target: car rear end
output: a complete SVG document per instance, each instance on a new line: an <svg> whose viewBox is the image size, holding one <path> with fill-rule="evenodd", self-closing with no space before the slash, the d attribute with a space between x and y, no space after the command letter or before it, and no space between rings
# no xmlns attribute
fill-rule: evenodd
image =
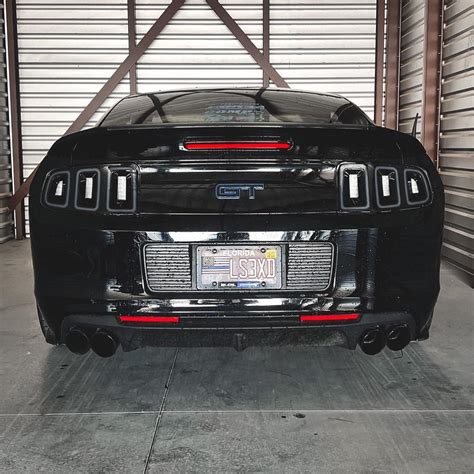
<svg viewBox="0 0 474 474"><path fill-rule="evenodd" d="M427 338L438 290L443 200L442 186L436 170L419 143L411 137L371 125L350 124L266 123L168 123L107 125L107 119L102 126L62 138L53 147L36 174L31 191L31 232L36 294L40 314L52 335L51 342L64 343L80 354L91 346L99 355L111 355L120 344L126 351L149 345L231 345L239 349L249 345L318 344L324 341L354 349L358 343L370 355L387 345L396 351L412 340Z"/></svg>

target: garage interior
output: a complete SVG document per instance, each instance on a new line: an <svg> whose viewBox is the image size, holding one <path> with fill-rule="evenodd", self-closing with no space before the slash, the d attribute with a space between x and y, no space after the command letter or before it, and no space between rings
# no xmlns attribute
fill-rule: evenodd
<svg viewBox="0 0 474 474"><path fill-rule="evenodd" d="M474 261L474 92L473 70L474 6L470 0L244 0L85 0L6 0L1 8L0 127L0 471L103 472L262 471L469 472L473 470L474 317L472 288ZM409 133L413 130L436 163L445 186L446 202L441 291L429 340L396 353L387 350L374 357L336 347L295 347L249 348L240 353L230 348L148 348L102 360L91 353L81 358L44 342L36 316L29 245L28 188L34 170L54 141L63 134L93 126L111 105L127 94L165 89L230 86L284 87L342 94L360 106L377 123Z"/></svg>

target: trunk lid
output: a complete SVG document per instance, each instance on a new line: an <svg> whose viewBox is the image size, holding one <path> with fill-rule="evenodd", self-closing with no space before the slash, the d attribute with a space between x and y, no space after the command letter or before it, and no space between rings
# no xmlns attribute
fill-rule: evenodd
<svg viewBox="0 0 474 474"><path fill-rule="evenodd" d="M336 182L336 169L340 162L371 163L402 163L401 153L392 131L375 127L365 128L354 126L222 126L183 126L95 128L78 141L72 156L72 164L76 166L135 164L139 172L138 197L138 211L144 214L281 214L332 213L338 211L338 196ZM265 150L185 150L184 144L189 141L226 142L261 142L274 141L291 143L290 149Z"/></svg>

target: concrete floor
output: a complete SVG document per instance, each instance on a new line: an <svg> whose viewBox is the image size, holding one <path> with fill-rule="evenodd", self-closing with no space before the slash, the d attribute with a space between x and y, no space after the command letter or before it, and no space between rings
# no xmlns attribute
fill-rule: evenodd
<svg viewBox="0 0 474 474"><path fill-rule="evenodd" d="M44 343L36 318L32 288L32 274L28 242L10 242L0 246L0 472L181 472L185 471L364 472L474 472L474 466L474 356L474 300L472 290L446 265L442 271L442 291L429 341L409 346L403 354L386 351L373 357L339 348L254 348L238 353L231 349L146 349L103 360L91 353L82 357L71 354L63 347L55 348Z"/></svg>

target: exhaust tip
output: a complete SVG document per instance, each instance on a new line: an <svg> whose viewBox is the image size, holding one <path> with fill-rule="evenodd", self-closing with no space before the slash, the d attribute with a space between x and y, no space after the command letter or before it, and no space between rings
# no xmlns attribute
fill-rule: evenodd
<svg viewBox="0 0 474 474"><path fill-rule="evenodd" d="M393 351L397 351L401 350L409 344L411 337L409 328L405 325L401 325L390 328L387 332L387 347Z"/></svg>
<svg viewBox="0 0 474 474"><path fill-rule="evenodd" d="M386 336L383 330L377 328L373 329L370 329L363 333L358 344L363 352L368 355L374 355L378 353L385 347L386 341Z"/></svg>
<svg viewBox="0 0 474 474"><path fill-rule="evenodd" d="M90 348L90 342L88 337L86 333L81 330L77 328L72 328L67 334L65 340L65 344L68 349L73 353L82 355L88 352Z"/></svg>
<svg viewBox="0 0 474 474"><path fill-rule="evenodd" d="M98 330L92 337L90 343L92 350L98 355L105 358L110 357L115 354L118 347L118 343L114 337L110 334L104 331Z"/></svg>

